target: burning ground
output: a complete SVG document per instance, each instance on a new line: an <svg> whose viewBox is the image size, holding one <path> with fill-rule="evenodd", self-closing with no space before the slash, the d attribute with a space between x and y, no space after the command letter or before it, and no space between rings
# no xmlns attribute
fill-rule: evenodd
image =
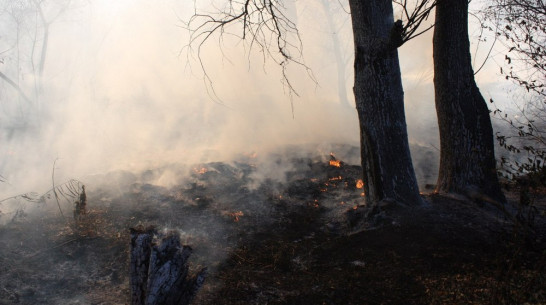
<svg viewBox="0 0 546 305"><path fill-rule="evenodd" d="M19 197L2 202L0 216L5 223L0 229L0 304L127 304L129 295L128 272L129 228L141 225L156 225L159 229L179 231L183 242L192 246L194 251L191 261L194 271L204 266L209 267L209 276L194 304L502 304L525 303L542 304L546 303L545 230L544 211L546 196L538 191L534 196L535 209L523 215L534 217L533 226L528 228L529 221L515 224L500 210L461 199L424 194L429 206L404 210L388 204L375 210L373 217L364 218L361 168L327 154L284 153L268 156L267 169L251 154L229 163L219 162L185 166L173 165L140 173L117 172L91 178L87 182L87 214L77 224L72 218L72 202L62 199L58 209L55 195L36 196L34 201ZM5 210L8 202L21 204L12 213ZM517 189L507 193L512 203L516 201ZM358 155L355 147L345 148L346 152ZM421 175L421 183L432 179Z"/></svg>

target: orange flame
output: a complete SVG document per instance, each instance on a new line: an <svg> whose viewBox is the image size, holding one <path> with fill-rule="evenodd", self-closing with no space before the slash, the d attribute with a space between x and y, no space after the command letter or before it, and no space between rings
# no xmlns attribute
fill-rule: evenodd
<svg viewBox="0 0 546 305"><path fill-rule="evenodd" d="M341 161L339 160L330 160L329 163L330 166L339 167L341 167Z"/></svg>
<svg viewBox="0 0 546 305"><path fill-rule="evenodd" d="M329 165L332 166L337 167L341 167L341 161L336 159L334 153L330 153L330 158Z"/></svg>
<svg viewBox="0 0 546 305"><path fill-rule="evenodd" d="M358 179L356 183L356 188L360 189L363 188L364 184L362 179Z"/></svg>

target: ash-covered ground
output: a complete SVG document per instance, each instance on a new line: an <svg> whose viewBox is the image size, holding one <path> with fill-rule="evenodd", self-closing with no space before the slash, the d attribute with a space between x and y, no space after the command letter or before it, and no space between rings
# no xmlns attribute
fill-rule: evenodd
<svg viewBox="0 0 546 305"><path fill-rule="evenodd" d="M49 194L31 202L22 197L10 199L11 206L20 201L20 209L0 214L4 223L0 228L0 304L129 304L128 268L129 228L141 225L155 225L159 230L179 230L183 242L193 247L192 270L209 267L209 275L194 304L503 304L527 303L542 304L546 303L545 279L544 196L535 192L532 226L517 226L502 211L468 201L435 195L424 195L429 205L411 210L387 207L371 220L361 219L364 200L360 182L361 168L323 153L307 154L293 150L289 153L267 155L267 163L250 154L230 163L221 162L184 166L173 165L140 173L118 172L87 178L87 213L78 223L73 219L71 198L60 198L61 217L55 194ZM434 162L415 166L421 170L429 166L432 170L417 171L422 185L433 182ZM358 155L357 148L343 146L344 155ZM515 203L516 193L507 193Z"/></svg>

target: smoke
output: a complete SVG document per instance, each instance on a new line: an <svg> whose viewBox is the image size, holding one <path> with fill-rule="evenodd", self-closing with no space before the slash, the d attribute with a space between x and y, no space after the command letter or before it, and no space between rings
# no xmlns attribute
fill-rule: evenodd
<svg viewBox="0 0 546 305"><path fill-rule="evenodd" d="M358 123L351 92L352 82L352 39L349 16L344 7L330 4L334 23L330 25L316 21L326 15L319 1L298 1L294 7L304 47L302 57L314 75L293 65L289 76L298 95L290 98L282 84L279 67L237 39L227 37L221 41L215 37L205 45L201 54L206 72L212 81L212 88L203 81L203 71L195 53L187 53L188 32L180 26L193 12L193 3L165 0L155 2L143 1L43 2L45 16L51 19L44 73L40 79L34 68L44 38L21 40L15 51L14 37L3 36L1 41L4 59L1 70L16 81L33 101L27 104L6 82L1 83L0 142L0 173L7 181L0 184L0 199L29 191L44 192L52 187L53 162L58 159L54 179L57 184L74 177L85 182L86 177L115 170L142 171L175 163L188 164L232 160L242 154L256 153L262 162L268 153L292 145L304 145L315 152L333 143L359 144ZM431 32L405 44L400 51L410 141L424 147L438 147L438 136L433 101ZM19 14L19 19L29 21L16 24L7 9L1 16L5 31L19 29L20 33L34 31L30 20L37 17L29 5L27 14ZM350 100L343 102L338 92L338 71L343 68L345 91ZM263 175L283 176L275 172L275 163L264 166ZM162 177L161 184L172 185L180 174ZM340 45L332 45L332 35L336 35ZM357 154L345 157L357 163ZM343 56L336 56L336 47ZM422 157L414 153L414 160ZM42 27L37 23L38 34Z"/></svg>

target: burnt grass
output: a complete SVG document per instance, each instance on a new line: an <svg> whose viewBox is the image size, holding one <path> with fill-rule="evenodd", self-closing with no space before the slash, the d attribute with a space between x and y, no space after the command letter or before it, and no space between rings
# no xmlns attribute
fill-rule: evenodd
<svg viewBox="0 0 546 305"><path fill-rule="evenodd" d="M98 177L94 186L88 185L88 213L77 224L71 217L71 205L63 204L64 218L60 216L55 202L50 198L35 206L25 205L15 212L0 214L7 222L0 227L0 304L129 304L128 272L129 228L141 225L154 225L160 229L178 229L184 242L193 247L192 270L208 265L209 275L193 304L546 304L546 223L544 219L546 196L542 190L532 192L534 209L523 209L525 216L534 216L534 220L515 222L511 215L517 214L517 187L506 192L509 201L504 212L490 205L461 198L424 194L425 206L413 208L385 205L366 217L369 210L363 206L362 190L356 187L361 167L343 163L338 167L329 164L329 156L305 157L275 161L279 166L289 164L281 181L264 178L255 183L257 170L251 159L228 163L209 163L177 170L185 176L177 186L165 187L150 183L166 170L159 169L138 174L120 172Z"/></svg>

